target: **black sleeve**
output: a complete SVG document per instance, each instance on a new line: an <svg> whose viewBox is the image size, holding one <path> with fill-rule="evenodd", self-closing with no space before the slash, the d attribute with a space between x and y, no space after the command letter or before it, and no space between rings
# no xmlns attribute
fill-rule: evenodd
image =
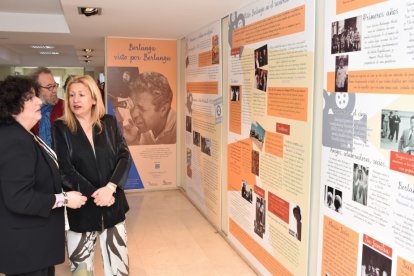
<svg viewBox="0 0 414 276"><path fill-rule="evenodd" d="M115 168L112 174L110 181L118 186L118 188L123 189L125 185L128 175L131 164L131 158L129 150L125 140L119 127L116 121L112 116L109 117L109 121L108 125L112 126L106 131L113 131L115 138L115 145L112 145L116 148L117 156L116 154L117 163Z"/></svg>
<svg viewBox="0 0 414 276"><path fill-rule="evenodd" d="M6 206L11 212L32 216L48 217L56 199L54 194L47 194L40 192L36 189L36 179L37 153L34 142L25 137L21 137L16 135L3 139L0 148L1 155L0 166L0 187L4 202Z"/></svg>

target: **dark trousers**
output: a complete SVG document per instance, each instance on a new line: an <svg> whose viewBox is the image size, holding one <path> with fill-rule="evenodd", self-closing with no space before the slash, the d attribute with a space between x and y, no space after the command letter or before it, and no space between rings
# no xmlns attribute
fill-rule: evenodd
<svg viewBox="0 0 414 276"><path fill-rule="evenodd" d="M26 273L14 274L6 274L6 276L55 276L55 267L53 266L47 268L39 270Z"/></svg>

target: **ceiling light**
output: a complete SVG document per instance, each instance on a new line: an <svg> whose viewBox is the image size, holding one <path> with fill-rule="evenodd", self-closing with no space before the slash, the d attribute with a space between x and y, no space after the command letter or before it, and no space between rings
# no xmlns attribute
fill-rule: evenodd
<svg viewBox="0 0 414 276"><path fill-rule="evenodd" d="M86 48L81 50L84 51L86 53L90 53L94 51L94 50L90 48Z"/></svg>
<svg viewBox="0 0 414 276"><path fill-rule="evenodd" d="M90 55L83 55L84 58L88 59L94 56Z"/></svg>
<svg viewBox="0 0 414 276"><path fill-rule="evenodd" d="M36 49L51 49L55 48L54 46L46 45L32 45L31 48Z"/></svg>
<svg viewBox="0 0 414 276"><path fill-rule="evenodd" d="M78 7L78 10L79 14L82 14L88 17L90 16L97 15L101 15L102 8L90 7Z"/></svg>
<svg viewBox="0 0 414 276"><path fill-rule="evenodd" d="M49 51L44 51L39 53L42 55L59 55L60 53L59 52Z"/></svg>
<svg viewBox="0 0 414 276"><path fill-rule="evenodd" d="M88 60L84 60L85 63L90 63L92 61Z"/></svg>

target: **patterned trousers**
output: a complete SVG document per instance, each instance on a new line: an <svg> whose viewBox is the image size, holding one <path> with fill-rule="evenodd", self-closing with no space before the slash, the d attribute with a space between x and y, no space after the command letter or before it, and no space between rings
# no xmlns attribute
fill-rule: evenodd
<svg viewBox="0 0 414 276"><path fill-rule="evenodd" d="M128 276L129 274L128 252L127 245L127 235L124 221L111 228L106 229L102 231L79 233L71 231L67 231L67 242L68 254L71 265L72 276L94 276L94 258L96 247L96 242L98 235L100 244L102 261L104 269L104 276Z"/></svg>

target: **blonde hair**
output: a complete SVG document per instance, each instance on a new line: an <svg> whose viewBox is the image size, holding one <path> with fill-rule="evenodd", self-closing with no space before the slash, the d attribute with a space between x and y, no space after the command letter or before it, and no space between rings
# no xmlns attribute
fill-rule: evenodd
<svg viewBox="0 0 414 276"><path fill-rule="evenodd" d="M101 92L97 85L95 81L91 76L87 75L82 76L75 76L71 79L67 85L65 92L64 111L64 115L60 118L68 127L71 132L74 133L77 131L76 117L70 108L69 102L69 98L70 94L69 92L71 85L75 83L79 83L85 85L91 93L92 99L96 101L96 104L92 106L91 115L93 126L97 125L101 133L103 127L102 123L100 119L106 114L106 110L102 99Z"/></svg>

